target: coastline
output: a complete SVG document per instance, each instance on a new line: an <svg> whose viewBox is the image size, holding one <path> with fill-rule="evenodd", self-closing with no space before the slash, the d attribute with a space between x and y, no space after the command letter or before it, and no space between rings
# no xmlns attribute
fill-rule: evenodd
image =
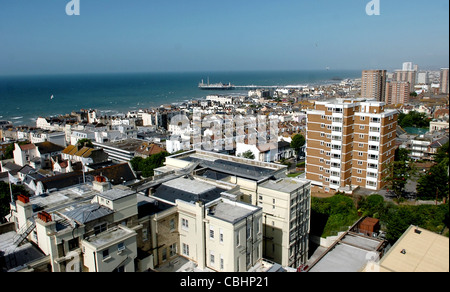
<svg viewBox="0 0 450 292"><path fill-rule="evenodd" d="M31 76L24 77L31 85L25 90L19 90L15 87L19 86L22 77L12 77L6 80L14 79L18 83L1 82L6 77L0 77L0 97L5 98L5 111L0 112L1 120L9 120L16 126L25 125L34 127L37 117L53 117L62 116L81 109L97 109L101 114L114 115L123 115L130 111L145 110L159 107L165 104L179 105L194 100L201 100L212 94L227 95L246 95L249 90L211 91L200 90L197 86L199 78L209 74L204 72L192 72L185 75L181 73L165 73L161 74L151 73L110 74L106 75L96 74L53 76L42 76L36 77L39 82L33 81L35 77ZM311 87L330 86L338 83L342 80L354 80L359 78L358 71L288 71L256 72L214 72L209 75L214 82L227 81L241 85L278 86L282 87L303 85ZM56 87L52 84L60 80L64 81L60 88L50 89ZM49 99L54 93L55 99ZM350 79L346 76L356 76ZM335 76L341 79L335 80ZM19 100L25 100L21 104ZM51 78L49 82L46 78Z"/></svg>

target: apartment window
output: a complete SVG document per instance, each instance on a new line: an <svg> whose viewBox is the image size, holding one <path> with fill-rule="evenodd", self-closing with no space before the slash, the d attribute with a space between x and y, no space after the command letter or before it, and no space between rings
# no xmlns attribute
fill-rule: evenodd
<svg viewBox="0 0 450 292"><path fill-rule="evenodd" d="M223 231L221 228L219 231L219 239L220 243L223 243L224 239L224 236Z"/></svg>
<svg viewBox="0 0 450 292"><path fill-rule="evenodd" d="M167 259L167 250L168 249L164 248L162 250L162 261L166 261Z"/></svg>
<svg viewBox="0 0 450 292"><path fill-rule="evenodd" d="M324 144L324 142L322 141L320 141L320 145L323 146Z"/></svg>
<svg viewBox="0 0 450 292"><path fill-rule="evenodd" d="M325 128L325 124L322 123L321 126L321 128Z"/></svg>
<svg viewBox="0 0 450 292"><path fill-rule="evenodd" d="M361 139L364 139L364 134L359 134L359 138Z"/></svg>
<svg viewBox="0 0 450 292"><path fill-rule="evenodd" d="M320 135L322 137L326 136L325 135L325 133L321 132Z"/></svg>
<svg viewBox="0 0 450 292"><path fill-rule="evenodd" d="M251 225L248 225L247 228L247 239L251 238L252 236L252 229Z"/></svg>
<svg viewBox="0 0 450 292"><path fill-rule="evenodd" d="M121 243L119 243L117 247L118 248L118 252L120 252L124 250L125 250L125 246L123 242Z"/></svg>
<svg viewBox="0 0 450 292"><path fill-rule="evenodd" d="M322 114L321 119L325 119L325 115L323 115Z"/></svg>
<svg viewBox="0 0 450 292"><path fill-rule="evenodd" d="M360 125L359 128L360 130L364 130L365 128L365 126L364 125Z"/></svg>
<svg viewBox="0 0 450 292"><path fill-rule="evenodd" d="M365 119L364 115L363 117L362 115L360 118L361 121L364 121Z"/></svg>
<svg viewBox="0 0 450 292"><path fill-rule="evenodd" d="M359 165L363 165L363 161L358 161L357 164Z"/></svg>
<svg viewBox="0 0 450 292"><path fill-rule="evenodd" d="M323 171L323 167L321 165L319 168L319 171Z"/></svg>
<svg viewBox="0 0 450 292"><path fill-rule="evenodd" d="M105 251L104 249L102 253L103 259L106 259L110 257L109 253L109 249L105 249Z"/></svg>
<svg viewBox="0 0 450 292"><path fill-rule="evenodd" d="M94 234L96 235L107 230L107 224L105 223L98 225L94 227Z"/></svg>
<svg viewBox="0 0 450 292"><path fill-rule="evenodd" d="M361 178L357 178L357 182L362 182L362 179Z"/></svg>
<svg viewBox="0 0 450 292"><path fill-rule="evenodd" d="M363 148L364 146L364 144L362 143L360 143L358 144L359 148Z"/></svg>
<svg viewBox="0 0 450 292"><path fill-rule="evenodd" d="M182 219L182 228L186 230L188 230L189 226L188 225L188 220L186 219Z"/></svg>
<svg viewBox="0 0 450 292"><path fill-rule="evenodd" d="M223 270L224 268L224 261L223 256L220 256L220 269Z"/></svg>
<svg viewBox="0 0 450 292"><path fill-rule="evenodd" d="M213 251L210 251L210 264L213 265L215 264L215 257Z"/></svg>
<svg viewBox="0 0 450 292"><path fill-rule="evenodd" d="M189 256L189 245L188 245L184 243L183 244L182 246L183 250L183 255Z"/></svg>
<svg viewBox="0 0 450 292"><path fill-rule="evenodd" d="M214 239L214 231L213 227L210 226L210 239Z"/></svg>
<svg viewBox="0 0 450 292"><path fill-rule="evenodd" d="M363 156L363 152L358 152L358 156Z"/></svg>
<svg viewBox="0 0 450 292"><path fill-rule="evenodd" d="M360 169L358 169L357 172L358 174L362 174L362 170Z"/></svg>
<svg viewBox="0 0 450 292"><path fill-rule="evenodd" d="M320 150L320 154L323 154L324 152L324 150Z"/></svg>
<svg viewBox="0 0 450 292"><path fill-rule="evenodd" d="M174 219L170 219L170 224L169 222L170 226L170 231L174 231L175 229L175 220Z"/></svg>
<svg viewBox="0 0 450 292"><path fill-rule="evenodd" d="M175 242L174 244L170 245L170 257L172 257L176 255L177 251L177 246Z"/></svg>
<svg viewBox="0 0 450 292"><path fill-rule="evenodd" d="M240 246L240 236L238 231L236 234L236 246Z"/></svg>

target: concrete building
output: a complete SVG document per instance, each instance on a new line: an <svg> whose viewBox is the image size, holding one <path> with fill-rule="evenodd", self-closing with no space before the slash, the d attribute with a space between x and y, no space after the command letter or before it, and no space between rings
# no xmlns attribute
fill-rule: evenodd
<svg viewBox="0 0 450 292"><path fill-rule="evenodd" d="M385 101L386 79L386 70L363 70L362 73L361 97L370 99L374 99L380 101Z"/></svg>
<svg viewBox="0 0 450 292"><path fill-rule="evenodd" d="M6 250L0 249L8 259L16 255L14 251L24 241L32 242L39 250L40 257L19 267L8 260L8 268L23 271L84 271L88 272L135 271L222 271L227 272L271 270L294 270L289 268L282 269L281 265L286 261L295 268L306 261L310 211L309 182L295 179L272 180L285 177L287 167L275 164L255 162L230 156L202 151L192 151L167 157L165 166L155 171L156 177L129 185L113 184L105 169L98 169L93 182L63 185L30 198L22 196L11 206L12 215L8 220L15 226L14 239ZM276 264L264 260L265 225L263 217L276 220L276 224L268 223L281 232L273 232L270 240L281 244L275 250L281 262ZM266 199L259 200L259 185ZM277 200L274 210L272 199Z"/></svg>
<svg viewBox="0 0 450 292"><path fill-rule="evenodd" d="M358 186L375 190L381 189L385 185L383 181L385 165L394 160L396 130L398 111L385 109L385 103L376 101L368 101L364 99L338 99L333 101L319 101L315 103L315 109L307 111L306 160L306 178L311 180L312 188L316 191L326 192L343 191L349 191Z"/></svg>
<svg viewBox="0 0 450 292"><path fill-rule="evenodd" d="M410 226L376 265L372 266L376 271L383 272L449 272L449 238L416 226ZM363 271L371 271L370 267L366 267Z"/></svg>
<svg viewBox="0 0 450 292"><path fill-rule="evenodd" d="M388 104L395 105L400 104L404 104L408 103L410 95L410 84L409 82L401 81L388 81L386 84L386 90L385 103Z"/></svg>
<svg viewBox="0 0 450 292"><path fill-rule="evenodd" d="M417 72L413 70L396 70L394 73L393 77L393 81L399 81L408 82L410 83L410 87L409 91L412 92L414 91L414 87L416 83L416 76Z"/></svg>
<svg viewBox="0 0 450 292"><path fill-rule="evenodd" d="M440 93L445 94L449 94L449 68L442 68L440 71Z"/></svg>

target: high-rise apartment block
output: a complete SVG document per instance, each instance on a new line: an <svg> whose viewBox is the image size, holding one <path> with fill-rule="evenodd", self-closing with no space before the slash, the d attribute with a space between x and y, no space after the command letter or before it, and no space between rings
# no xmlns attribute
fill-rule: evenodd
<svg viewBox="0 0 450 292"><path fill-rule="evenodd" d="M358 186L374 190L382 188L385 184L383 180L386 174L384 171L389 163L394 160L396 130L397 126L397 111L385 109L385 102L371 101L364 99L336 99L338 100L316 102L313 110L307 111L306 168L306 178L311 181L311 187L312 191L330 192L351 190Z"/></svg>
<svg viewBox="0 0 450 292"><path fill-rule="evenodd" d="M449 68L443 68L441 69L440 78L440 93L444 94L448 94L449 92Z"/></svg>
<svg viewBox="0 0 450 292"><path fill-rule="evenodd" d="M396 70L394 73L393 77L393 81L397 81L408 82L410 83L410 92L412 92L414 91L414 87L416 83L416 78L417 72L413 70Z"/></svg>
<svg viewBox="0 0 450 292"><path fill-rule="evenodd" d="M404 104L408 102L409 101L410 91L410 84L409 82L401 81L388 81L386 84L386 95L385 100L386 104Z"/></svg>
<svg viewBox="0 0 450 292"><path fill-rule="evenodd" d="M361 98L375 99L379 101L384 101L385 97L386 76L387 76L386 70L363 70L362 73Z"/></svg>

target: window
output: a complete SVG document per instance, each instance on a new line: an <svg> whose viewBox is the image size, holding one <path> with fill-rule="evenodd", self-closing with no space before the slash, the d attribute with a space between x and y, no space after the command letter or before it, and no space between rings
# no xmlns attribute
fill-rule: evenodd
<svg viewBox="0 0 450 292"><path fill-rule="evenodd" d="M210 239L214 239L214 231L213 227L210 226Z"/></svg>
<svg viewBox="0 0 450 292"><path fill-rule="evenodd" d="M240 239L239 232L237 232L236 237L236 246L240 246Z"/></svg>
<svg viewBox="0 0 450 292"><path fill-rule="evenodd" d="M175 229L175 220L174 219L170 219L170 231L174 231Z"/></svg>
<svg viewBox="0 0 450 292"><path fill-rule="evenodd" d="M125 246L123 242L121 243L119 243L117 247L118 248L118 252L120 252L124 250L125 250Z"/></svg>
<svg viewBox="0 0 450 292"><path fill-rule="evenodd" d="M363 152L358 152L358 156L363 156Z"/></svg>
<svg viewBox="0 0 450 292"><path fill-rule="evenodd" d="M365 126L364 125L360 125L359 128L360 130L364 130L365 128Z"/></svg>
<svg viewBox="0 0 450 292"><path fill-rule="evenodd" d="M210 264L213 265L215 264L215 257L213 251L210 251Z"/></svg>
<svg viewBox="0 0 450 292"><path fill-rule="evenodd" d="M361 139L364 139L364 134L359 134L359 138Z"/></svg>
<svg viewBox="0 0 450 292"><path fill-rule="evenodd" d="M164 248L162 250L162 261L166 261L167 259L167 250L168 249Z"/></svg>
<svg viewBox="0 0 450 292"><path fill-rule="evenodd" d="M96 235L107 230L107 224L105 223L98 225L94 227L94 234Z"/></svg>
<svg viewBox="0 0 450 292"><path fill-rule="evenodd" d="M320 135L322 137L326 136L325 135L325 133L321 132Z"/></svg>
<svg viewBox="0 0 450 292"><path fill-rule="evenodd" d="M219 231L219 239L220 243L223 243L224 239L224 236L223 231L221 228Z"/></svg>
<svg viewBox="0 0 450 292"><path fill-rule="evenodd" d="M359 165L363 165L363 161L358 161L357 164Z"/></svg>
<svg viewBox="0 0 450 292"><path fill-rule="evenodd" d="M360 169L358 169L357 172L358 174L362 174L362 170Z"/></svg>
<svg viewBox="0 0 450 292"><path fill-rule="evenodd" d="M103 259L106 259L110 257L109 253L109 249L105 249L104 251L103 249L102 256L103 254Z"/></svg>
<svg viewBox="0 0 450 292"><path fill-rule="evenodd" d="M170 245L170 257L172 257L176 255L177 251L177 246L175 242L174 244Z"/></svg>
<svg viewBox="0 0 450 292"><path fill-rule="evenodd" d="M183 244L183 255L189 256L189 245L185 244L184 242Z"/></svg>
<svg viewBox="0 0 450 292"><path fill-rule="evenodd" d="M220 256L220 269L223 270L224 268L224 261L223 256Z"/></svg>
<svg viewBox="0 0 450 292"><path fill-rule="evenodd" d="M189 228L188 224L188 220L186 219L182 219L182 228L186 230L188 230L188 226Z"/></svg>

